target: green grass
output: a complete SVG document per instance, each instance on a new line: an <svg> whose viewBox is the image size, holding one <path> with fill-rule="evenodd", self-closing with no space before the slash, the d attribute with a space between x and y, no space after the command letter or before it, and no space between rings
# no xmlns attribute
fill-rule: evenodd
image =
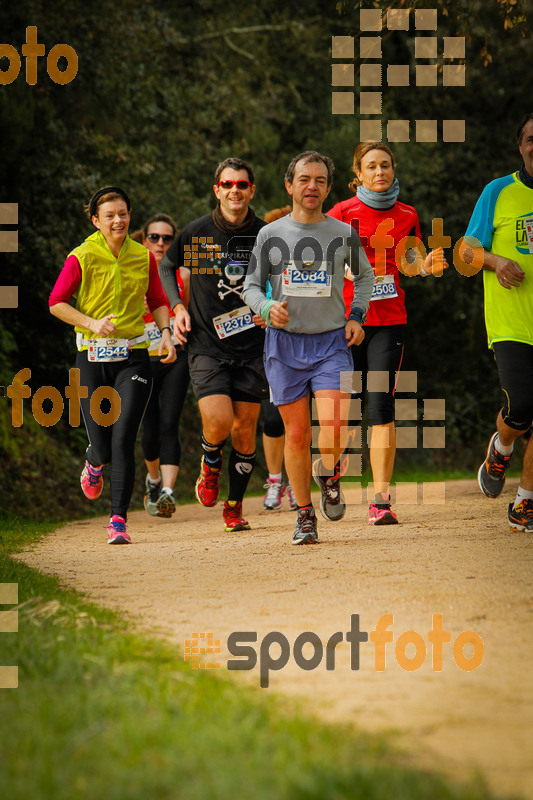
<svg viewBox="0 0 533 800"><path fill-rule="evenodd" d="M19 689L0 690L2 730L0 749L0 795L11 800L76 800L80 798L103 800L231 799L272 800L279 797L294 800L361 798L368 800L415 800L419 798L469 800L489 797L480 781L461 789L440 777L413 769L380 737L360 734L347 726L330 727L298 712L294 703L257 689L246 689L229 680L226 673L195 672L183 662L176 647L132 633L131 625L112 612L91 605L79 594L60 588L59 580L45 576L12 559L10 555L56 526L6 518L0 522L0 581L19 583L19 633L1 633L1 664L19 666Z"/></svg>

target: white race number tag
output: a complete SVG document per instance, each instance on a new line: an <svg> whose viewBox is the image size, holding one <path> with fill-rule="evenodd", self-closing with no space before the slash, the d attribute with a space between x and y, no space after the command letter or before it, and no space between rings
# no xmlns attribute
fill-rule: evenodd
<svg viewBox="0 0 533 800"><path fill-rule="evenodd" d="M282 289L283 294L290 296L308 297L331 296L331 276L327 270L328 262L302 262L297 266L294 261L284 261L283 266Z"/></svg>
<svg viewBox="0 0 533 800"><path fill-rule="evenodd" d="M397 297L398 295L394 278L394 275L385 275L383 276L376 276L374 282L371 298L371 301L388 299L393 297Z"/></svg>
<svg viewBox="0 0 533 800"><path fill-rule="evenodd" d="M145 323L145 331L149 344L148 350L150 355L157 355L162 336L160 331L155 321ZM173 334L171 336L172 341L175 346L179 344ZM172 327L174 317L171 317L170 324Z"/></svg>
<svg viewBox="0 0 533 800"><path fill-rule="evenodd" d="M528 217L524 219L524 225L527 237L528 245L530 254L533 253L533 217Z"/></svg>
<svg viewBox="0 0 533 800"><path fill-rule="evenodd" d="M213 318L213 323L219 339L224 339L235 334L254 327L253 316L251 309L246 305L226 313Z"/></svg>
<svg viewBox="0 0 533 800"><path fill-rule="evenodd" d="M93 362L106 362L126 360L129 356L129 349L128 340L124 339L91 339L87 340L88 347L87 351L88 361Z"/></svg>
<svg viewBox="0 0 533 800"><path fill-rule="evenodd" d="M161 338L161 333L154 320L151 322L145 323L145 332L148 338L149 342L149 350L158 349Z"/></svg>

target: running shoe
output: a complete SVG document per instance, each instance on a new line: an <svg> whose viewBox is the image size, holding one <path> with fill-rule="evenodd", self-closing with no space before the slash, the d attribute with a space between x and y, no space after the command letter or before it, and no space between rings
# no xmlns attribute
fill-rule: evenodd
<svg viewBox="0 0 533 800"><path fill-rule="evenodd" d="M274 479L267 478L267 482L264 486L267 490L263 500L263 508L266 510L277 510L281 508L282 504L282 498L286 491L286 487L282 480L277 481Z"/></svg>
<svg viewBox="0 0 533 800"><path fill-rule="evenodd" d="M147 475L145 483L146 489L146 494L144 498L144 506L146 511L153 516L158 516L158 511L157 502L160 494L161 486L161 481L154 485L149 479L149 475Z"/></svg>
<svg viewBox="0 0 533 800"><path fill-rule="evenodd" d="M292 545L314 544L318 543L317 522L314 507L298 510L296 525L292 540Z"/></svg>
<svg viewBox="0 0 533 800"><path fill-rule="evenodd" d="M514 509L512 503L509 504L508 513L509 526L512 531L533 533L533 500L526 498L519 503Z"/></svg>
<svg viewBox="0 0 533 800"><path fill-rule="evenodd" d="M376 494L376 495L369 508L369 524L376 525L385 525L398 524L398 520L396 515L391 509L390 499L386 500L382 493ZM375 503L376 499L381 500L381 502Z"/></svg>
<svg viewBox="0 0 533 800"><path fill-rule="evenodd" d="M319 487L321 491L320 510L323 516L330 521L338 521L344 516L346 509L344 497L340 487L340 475L336 477L334 476L324 479L319 474L322 463L321 459L317 459L313 464L313 475L315 482Z"/></svg>
<svg viewBox="0 0 533 800"><path fill-rule="evenodd" d="M247 520L244 519L242 515L242 501L231 501L229 500L224 503L223 515L225 523L225 531L229 532L245 530L250 530L250 526Z"/></svg>
<svg viewBox="0 0 533 800"><path fill-rule="evenodd" d="M478 472L478 483L481 490L487 497L494 498L498 497L503 489L505 482L506 471L509 466L512 454L508 456L504 456L497 451L495 447L494 442L498 434L494 433L490 440L485 461L481 465Z"/></svg>
<svg viewBox="0 0 533 800"><path fill-rule="evenodd" d="M110 518L110 522L107 527L108 537L108 544L127 544L131 543L131 539L126 530L126 524L124 518L118 515L114 515Z"/></svg>
<svg viewBox="0 0 533 800"><path fill-rule="evenodd" d="M291 511L295 511L299 508L293 491L289 482L286 486L286 495L289 501L289 507Z"/></svg>
<svg viewBox="0 0 533 800"><path fill-rule="evenodd" d="M86 461L80 477L81 488L85 496L90 500L96 500L100 495L103 488L103 476L102 478L103 466L97 470Z"/></svg>
<svg viewBox="0 0 533 800"><path fill-rule="evenodd" d="M205 456L202 456L200 474L197 480L195 488L196 497L201 504L207 507L212 507L216 505L219 495L219 475L222 467L214 468L208 466L205 461Z"/></svg>
<svg viewBox="0 0 533 800"><path fill-rule="evenodd" d="M169 518L176 511L175 500L172 491L168 491L167 489L163 489L158 497L156 505L157 509L157 517Z"/></svg>

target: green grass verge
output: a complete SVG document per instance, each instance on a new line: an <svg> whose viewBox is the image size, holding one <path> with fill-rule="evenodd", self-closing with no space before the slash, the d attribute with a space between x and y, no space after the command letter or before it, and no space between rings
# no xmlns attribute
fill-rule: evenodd
<svg viewBox="0 0 533 800"><path fill-rule="evenodd" d="M361 798L368 800L415 800L419 798L469 800L489 797L480 780L462 789L435 775L413 769L380 737L360 734L347 726L327 726L297 711L295 704L261 690L242 688L222 673L193 672L173 646L132 633L130 625L116 614L92 605L76 592L60 588L59 580L43 575L12 559L10 555L56 526L6 518L0 522L0 581L19 583L19 633L1 633L1 665L19 665L19 688L0 690L2 729L0 752L0 795L11 800L78 800L121 800L220 799L244 797L256 800L283 798L294 800Z"/></svg>

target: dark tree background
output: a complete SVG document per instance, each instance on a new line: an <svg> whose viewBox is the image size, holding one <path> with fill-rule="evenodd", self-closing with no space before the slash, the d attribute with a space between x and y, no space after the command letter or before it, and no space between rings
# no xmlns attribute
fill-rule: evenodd
<svg viewBox="0 0 533 800"><path fill-rule="evenodd" d="M30 367L32 390L44 384L64 388L74 352L72 331L49 315L47 298L66 255L92 231L82 207L99 186L114 182L126 188L133 202L132 231L153 213L165 210L182 226L212 207L212 174L217 161L234 154L251 161L256 171L255 211L259 214L287 202L281 176L292 155L309 147L328 153L338 165L330 204L348 196L351 158L359 136L359 117L331 114L331 35L359 35L359 8L438 8L438 36L466 36L466 87L383 89L383 118L466 119L466 143L407 143L394 145L403 200L417 207L426 240L434 217L444 219L444 231L455 243L464 232L479 192L488 181L518 168L520 161L514 136L520 116L531 109L531 40L526 3L517 0L405 2L344 2L271 0L267 3L155 2L149 5L129 0L101 0L97 5L75 0L58 3L29 0L0 6L0 39L21 51L28 25L35 25L47 52L57 43L68 43L79 54L79 72L70 85L58 86L48 77L45 57L38 58L37 85L26 85L24 58L18 79L0 88L0 201L19 203L19 253L1 255L2 285L19 285L19 308L0 311L0 383L7 386L20 368ZM422 468L474 468L492 428L500 397L495 368L487 348L483 321L481 275L465 279L452 266L439 280L404 279L409 315L405 368L419 371L418 397L446 397L446 450L404 452L398 459L399 469L408 457ZM33 514L84 513L76 487L85 438L84 430L69 428L67 414L54 428L42 428L32 420L30 400L22 428L11 427L11 402L0 397L1 508ZM409 34L383 32L383 63L414 63L414 13ZM184 434L185 454L181 484L189 492L197 466L197 433ZM193 400L187 406L184 432L198 427Z"/></svg>

